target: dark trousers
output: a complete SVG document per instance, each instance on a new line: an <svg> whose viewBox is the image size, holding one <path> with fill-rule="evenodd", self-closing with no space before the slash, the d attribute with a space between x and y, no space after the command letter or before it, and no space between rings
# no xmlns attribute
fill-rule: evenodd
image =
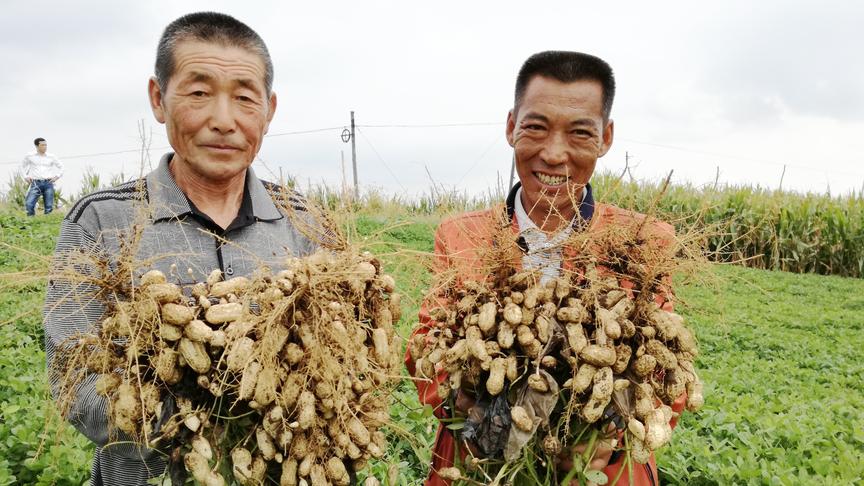
<svg viewBox="0 0 864 486"><path fill-rule="evenodd" d="M34 179L31 183L25 199L25 209L28 216L34 216L36 203L41 195L43 197L44 207L44 213L48 214L52 212L54 204L54 186L50 179Z"/></svg>

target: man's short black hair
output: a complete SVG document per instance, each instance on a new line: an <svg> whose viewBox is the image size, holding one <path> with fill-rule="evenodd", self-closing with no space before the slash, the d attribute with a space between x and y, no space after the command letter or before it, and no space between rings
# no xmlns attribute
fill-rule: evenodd
<svg viewBox="0 0 864 486"><path fill-rule="evenodd" d="M34 140L34 146L37 146L37 148L39 144L46 141L44 138L40 137Z"/></svg>
<svg viewBox="0 0 864 486"><path fill-rule="evenodd" d="M179 42L189 40L195 40L246 49L260 56L265 66L265 84L268 95L271 91L273 80L273 64L268 50L265 43L257 33L247 25L228 15L214 12L198 12L185 15L175 20L167 26L158 43L155 67L155 76L160 88L164 93L170 78L174 73L175 68L174 57L174 49Z"/></svg>
<svg viewBox="0 0 864 486"><path fill-rule="evenodd" d="M595 56L579 52L565 51L543 51L530 56L522 66L517 77L515 92L514 110L518 110L519 105L530 81L537 76L547 77L566 83L584 80L594 80L601 84L603 92L603 114L604 120L609 121L615 92L615 83L613 71L605 61Z"/></svg>

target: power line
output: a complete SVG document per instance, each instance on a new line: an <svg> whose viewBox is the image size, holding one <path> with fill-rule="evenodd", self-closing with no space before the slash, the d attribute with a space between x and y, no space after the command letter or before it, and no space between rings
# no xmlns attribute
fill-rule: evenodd
<svg viewBox="0 0 864 486"><path fill-rule="evenodd" d="M739 156L708 151L694 149L666 144L655 143L623 138L617 138L617 140L621 140L626 142L655 147L708 156L733 160L737 160L781 167L789 167L831 174L838 174L860 176L864 176L864 173L846 171L828 170L802 165L793 164L771 160Z"/></svg>
<svg viewBox="0 0 864 486"><path fill-rule="evenodd" d="M823 169L802 165L792 164L771 160L746 157L688 148L679 146L622 138L617 139L627 142L690 153L691 153L734 160L738 160L778 166L779 167L789 167L827 173L860 176L864 176L864 173L831 170L827 171ZM462 123L422 124L378 124L358 125L358 127L369 128L433 128L456 127L487 126L503 125L505 122L467 122Z"/></svg>
<svg viewBox="0 0 864 486"><path fill-rule="evenodd" d="M431 124L371 124L357 125L357 127L368 128L434 128L457 127L488 126L501 125L505 122L469 122L467 123L453 123Z"/></svg>
<svg viewBox="0 0 864 486"><path fill-rule="evenodd" d="M314 129L298 131L283 132L277 133L269 133L264 137L275 137L291 135L295 135L315 133L336 130L342 130L345 126L339 126L337 127L330 127Z"/></svg>
<svg viewBox="0 0 864 486"><path fill-rule="evenodd" d="M131 153L141 153L141 148L137 149L133 149L110 152L106 152L65 156L61 157L61 160L65 160L82 158L89 157L95 157L113 155L117 155ZM160 150L170 148L170 146L166 146L162 147L152 147L148 150ZM16 162L5 162L0 165L18 165L22 163L18 161Z"/></svg>
<svg viewBox="0 0 864 486"><path fill-rule="evenodd" d="M768 164L781 166L785 164L770 160L745 157L719 153L694 149L666 144L662 144L658 143L641 141L632 139L622 138L617 138L617 140L621 140L626 142L656 147L691 153L716 157Z"/></svg>
<svg viewBox="0 0 864 486"><path fill-rule="evenodd" d="M460 185L465 178L486 156L490 152L493 147L499 143L500 139L500 134L496 134L485 149L464 174L460 178L456 184L457 186Z"/></svg>
<svg viewBox="0 0 864 486"><path fill-rule="evenodd" d="M92 157L97 157L113 155L118 155L130 153L141 153L141 148L136 149L132 149L109 152L105 152L85 154L81 154L61 157L61 160L67 160ZM345 127L340 126L336 127L329 127L298 131L290 131L273 133L269 133L264 137L266 138L295 135L315 133L342 129ZM170 146L162 146L158 147L150 147L149 150L161 150L170 149ZM22 162L5 162L0 165L16 165Z"/></svg>
<svg viewBox="0 0 864 486"><path fill-rule="evenodd" d="M371 128L432 128L455 127L480 126L499 125L503 123L492 123L481 122L477 123L461 123L439 124L419 124L415 125L407 124L371 125L358 125L358 127ZM67 160L83 158L108 156L113 155L119 155L131 153L140 153L141 148L132 149L109 152L103 152L73 155L60 157L63 160ZM306 130L271 133L264 136L267 138L315 133L337 130L342 130L344 126L335 126ZM17 165L21 163L19 160L0 163L0 165ZM170 146L163 146L159 147L151 147L150 150L161 150L170 149Z"/></svg>
<svg viewBox="0 0 864 486"><path fill-rule="evenodd" d="M398 178L381 156L368 138L363 132L363 131L357 128L357 132L361 134L365 140L377 157L400 187L402 188L403 192L407 194L407 190L402 184Z"/></svg>
<svg viewBox="0 0 864 486"><path fill-rule="evenodd" d="M732 160L737 160L762 164L794 168L829 174L848 175L862 177L864 173L846 171L828 170L785 162L720 153L667 144L624 138L618 138L618 140L636 144L689 153ZM357 125L357 128L404 128L409 129L496 126L504 125L504 122L466 122L462 123L410 124L391 123L387 124L371 124ZM64 156L60 160L65 160L137 153L141 153L141 147L133 149ZM305 130L280 132L268 134L264 137L274 137L298 135L340 130L344 129L343 125ZM396 180L398 180L374 148L368 138L363 136ZM170 145L169 146L151 147L148 150L160 150L171 149ZM19 165L20 161L1 162L0 165Z"/></svg>

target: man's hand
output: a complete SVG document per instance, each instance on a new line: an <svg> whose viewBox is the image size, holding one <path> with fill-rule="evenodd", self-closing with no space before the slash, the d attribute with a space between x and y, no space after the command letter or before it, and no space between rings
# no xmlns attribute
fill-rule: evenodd
<svg viewBox="0 0 864 486"><path fill-rule="evenodd" d="M602 471L608 466L615 446L617 441L610 437L598 437L595 443L595 447L594 452L587 469ZM558 466L559 470L566 473L570 471L573 467L573 458L576 454L583 455L588 447L588 443L580 443L567 450L560 452ZM609 434L615 433L615 425L610 423L607 430ZM571 486L578 486L578 481L571 481ZM589 485L595 484L589 481Z"/></svg>
<svg viewBox="0 0 864 486"><path fill-rule="evenodd" d="M472 395L460 388L457 392L454 403L454 415L461 417L470 418L478 423L483 418L484 410L479 407L475 407L476 401ZM595 450L587 469L601 471L607 467L612 456L615 445L614 439L607 437L598 437L595 443ZM581 443L567 450L560 452L558 466L559 470L566 473L572 469L573 465L572 459L576 454L583 455L588 447L588 443ZM475 444L469 442L467 445L471 454L477 457L478 453ZM612 435L615 431L615 425L610 423L608 433ZM578 486L578 481L574 480L571 485Z"/></svg>
<svg viewBox="0 0 864 486"><path fill-rule="evenodd" d="M457 416L467 417L471 416L472 411L474 411L474 406L476 402L475 398L460 388L457 392L454 405ZM476 416L471 418L477 418Z"/></svg>
<svg viewBox="0 0 864 486"><path fill-rule="evenodd" d="M32 179L29 177L25 177L24 179L27 184L31 184L32 183Z"/></svg>
<svg viewBox="0 0 864 486"><path fill-rule="evenodd" d="M587 469L602 471L609 465L609 461L613 452L611 445L607 440L599 440L596 444L595 451ZM564 472L568 472L573 467L572 460L573 455L578 454L583 454L588 445L583 443L571 448L569 456L564 456L563 460L559 463L559 468ZM571 481L571 486L578 486L578 480ZM595 483L590 482L587 484L591 485Z"/></svg>
<svg viewBox="0 0 864 486"><path fill-rule="evenodd" d="M460 388L457 392L454 404L454 415L467 419L469 418L473 421L479 423L482 419L485 411L480 409L482 407L475 407L476 401L474 397ZM471 441L465 441L471 455L475 457L479 457L479 452L476 445Z"/></svg>

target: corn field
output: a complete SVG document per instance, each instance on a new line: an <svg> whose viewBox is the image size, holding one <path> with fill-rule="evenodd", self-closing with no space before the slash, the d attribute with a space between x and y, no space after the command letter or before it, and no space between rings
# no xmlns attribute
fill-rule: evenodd
<svg viewBox="0 0 864 486"><path fill-rule="evenodd" d="M704 230L704 245L711 260L756 268L801 273L827 274L859 278L864 277L864 197L860 194L845 196L794 193L749 186L715 186L699 187L687 184L672 184L665 188L663 183L623 179L606 171L595 175L592 181L596 200L655 215L674 224L681 234L693 229ZM506 197L506 188L500 183L477 197L433 183L426 193L411 198L385 194L377 190L365 191L354 201L349 193L325 186L300 188L310 198L331 209L352 209L380 215L428 216L434 219L468 210L483 208ZM4 203L22 208L26 189L19 175L8 180ZM83 179L80 197L103 185L92 171ZM110 179L113 185L125 179L121 176ZM292 187L297 181L292 178L287 181Z"/></svg>
<svg viewBox="0 0 864 486"><path fill-rule="evenodd" d="M835 197L825 194L801 194L746 186L697 188L691 185L670 185L663 193L663 184L623 181L609 174L602 174L594 178L595 199L653 214L674 224L680 233L692 228L707 229L704 243L712 260L720 262L732 262L755 268L802 273L828 274L859 278L864 276L864 199L859 195Z"/></svg>
<svg viewBox="0 0 864 486"><path fill-rule="evenodd" d="M837 197L826 194L803 194L746 186L697 187L689 184L672 184L664 188L664 183L622 179L610 173L597 173L592 180L596 200L655 215L674 224L680 234L692 229L700 230L710 259L717 262L734 263L754 268L802 273L826 274L860 278L864 276L864 199L861 194ZM363 194L352 205L377 214L400 213L407 210L409 214L418 215L441 216L484 207L504 199L506 192L503 187L492 188L484 195L472 197L466 193L433 186L428 193L411 200L396 196L388 197L374 191ZM321 186L307 189L307 194L320 203L334 209L345 203L345 197L337 192Z"/></svg>

